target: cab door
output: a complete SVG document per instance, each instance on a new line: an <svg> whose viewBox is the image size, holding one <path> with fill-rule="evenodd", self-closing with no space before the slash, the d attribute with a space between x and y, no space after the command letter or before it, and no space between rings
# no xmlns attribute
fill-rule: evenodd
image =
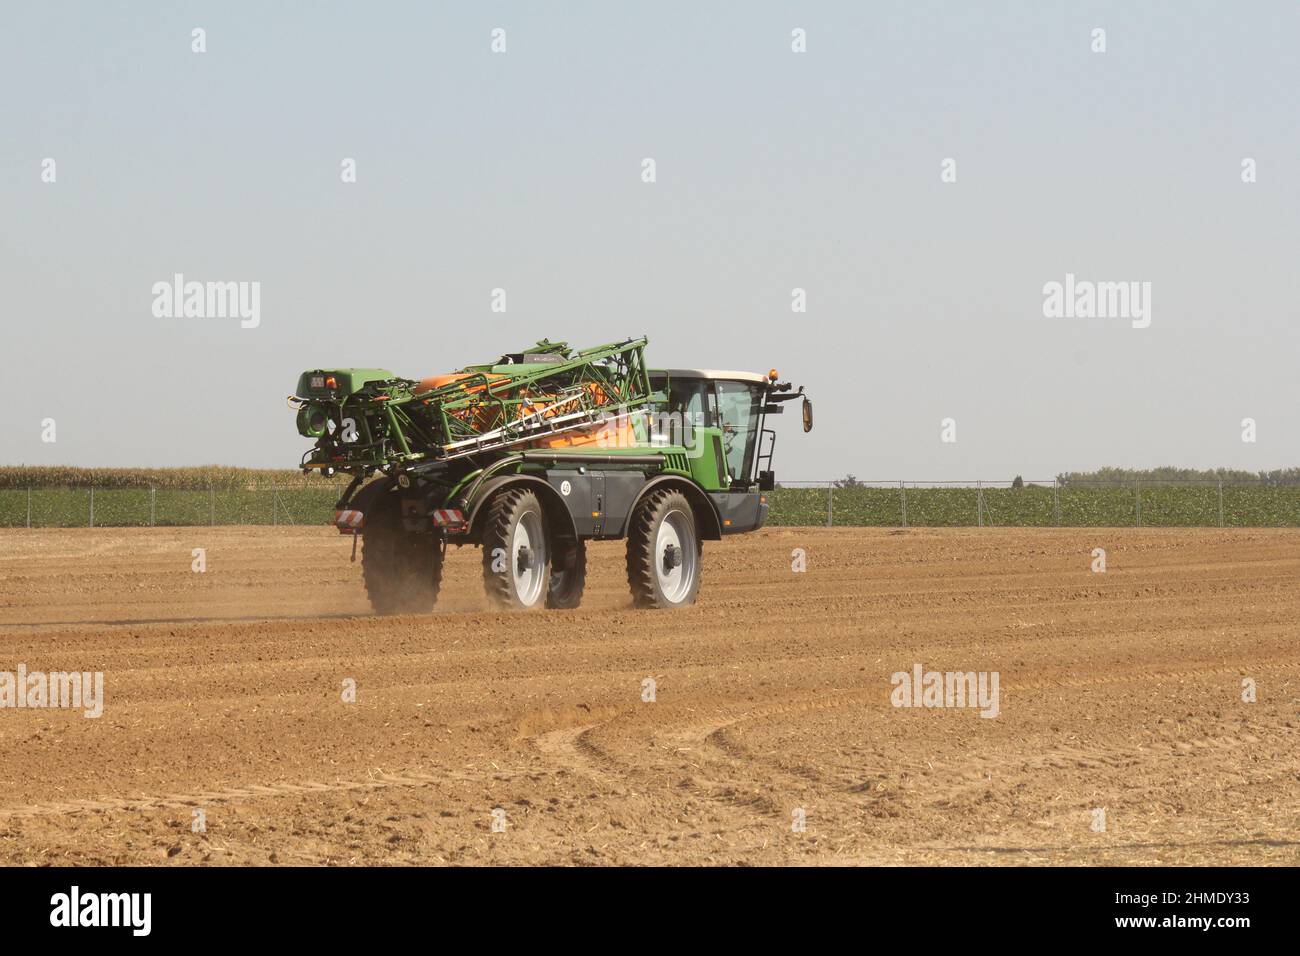
<svg viewBox="0 0 1300 956"><path fill-rule="evenodd" d="M733 488L747 489L751 484L763 392L763 385L739 381L715 380L717 420L722 430L724 455Z"/></svg>

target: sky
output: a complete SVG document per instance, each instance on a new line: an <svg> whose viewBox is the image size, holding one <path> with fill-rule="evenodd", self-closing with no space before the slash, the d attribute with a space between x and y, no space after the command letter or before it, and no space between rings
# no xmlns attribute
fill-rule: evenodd
<svg viewBox="0 0 1300 956"><path fill-rule="evenodd" d="M651 366L778 370L813 396L817 428L803 435L793 414L779 421L778 479L1003 480L1111 465L1258 468L1300 466L1300 122L1300 5L1290 2L585 3L86 3L8 4L0 31L0 263L6 396L0 464L295 466L306 448L284 399L308 367L381 367L415 379L517 351L544 337L581 347L646 334ZM258 321L159 313L155 284L186 281L259 283ZM1149 288L1146 316L1048 316L1044 287L1067 279ZM505 312L493 311L493 289L505 289Z"/></svg>

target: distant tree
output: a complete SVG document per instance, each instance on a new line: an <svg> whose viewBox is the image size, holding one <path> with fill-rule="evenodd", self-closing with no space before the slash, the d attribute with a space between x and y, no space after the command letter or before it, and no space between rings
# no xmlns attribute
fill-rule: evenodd
<svg viewBox="0 0 1300 956"><path fill-rule="evenodd" d="M1021 490L1024 486L1023 476L1017 475L1014 479L1011 486L1013 490Z"/></svg>
<svg viewBox="0 0 1300 956"><path fill-rule="evenodd" d="M861 485L854 475L850 473L846 478L833 483L835 488L855 488Z"/></svg>

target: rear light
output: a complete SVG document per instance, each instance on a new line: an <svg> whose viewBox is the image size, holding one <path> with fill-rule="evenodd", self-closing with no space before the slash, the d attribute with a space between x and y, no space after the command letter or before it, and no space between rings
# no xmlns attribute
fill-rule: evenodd
<svg viewBox="0 0 1300 956"><path fill-rule="evenodd" d="M364 527L364 512L354 509L336 510L335 524L341 534L355 534Z"/></svg>
<svg viewBox="0 0 1300 956"><path fill-rule="evenodd" d="M465 526L464 513L458 509L435 509L432 515L434 523L439 527L452 531L462 530Z"/></svg>
<svg viewBox="0 0 1300 956"><path fill-rule="evenodd" d="M337 379L333 376L327 376L324 383L326 388L332 390L337 388Z"/></svg>

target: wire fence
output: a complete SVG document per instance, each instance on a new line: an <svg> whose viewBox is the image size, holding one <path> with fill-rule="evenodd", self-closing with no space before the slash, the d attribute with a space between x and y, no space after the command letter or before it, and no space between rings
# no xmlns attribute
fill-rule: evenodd
<svg viewBox="0 0 1300 956"><path fill-rule="evenodd" d="M221 489L98 488L92 487L11 489L0 490L0 527L131 527L229 525L310 525L331 523L343 486L322 482L316 485L287 488Z"/></svg>
<svg viewBox="0 0 1300 956"><path fill-rule="evenodd" d="M990 527L1300 527L1300 486L1253 482L1179 481L1023 481L823 481L785 482L769 493L769 526ZM343 485L324 481L278 488L191 489L66 487L0 490L0 527L136 527L218 525L323 525L331 523Z"/></svg>
<svg viewBox="0 0 1300 956"><path fill-rule="evenodd" d="M1206 480L1160 481L1072 481L1022 479L1017 481L829 481L785 482L769 494L769 525L784 526L997 527L1300 527L1300 486Z"/></svg>

